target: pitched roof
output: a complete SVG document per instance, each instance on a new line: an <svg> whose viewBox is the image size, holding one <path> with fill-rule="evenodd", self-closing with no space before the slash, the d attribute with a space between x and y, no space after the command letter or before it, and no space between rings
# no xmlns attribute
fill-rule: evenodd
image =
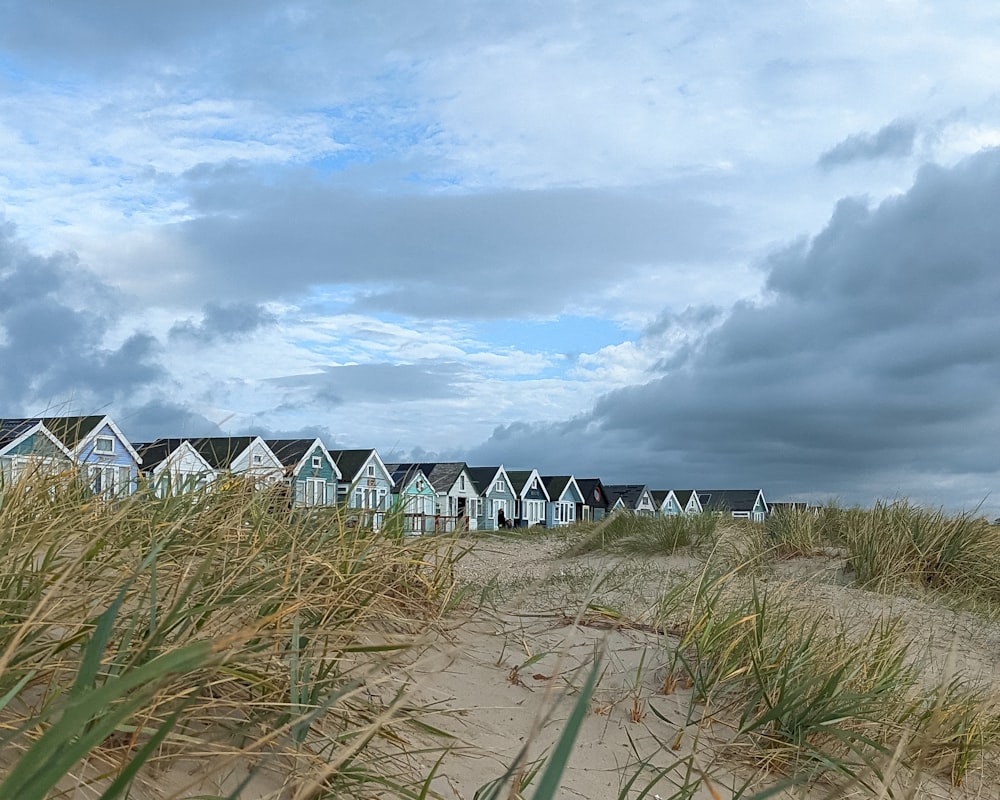
<svg viewBox="0 0 1000 800"><path fill-rule="evenodd" d="M206 437L188 440L195 449L206 461L209 465L216 469L225 470L230 469L233 461L251 445L258 437L252 436L242 436L238 437Z"/></svg>
<svg viewBox="0 0 1000 800"><path fill-rule="evenodd" d="M0 419L0 450L14 442L27 433L33 428L40 424L40 420L34 419L14 418L16 419Z"/></svg>
<svg viewBox="0 0 1000 800"><path fill-rule="evenodd" d="M108 426L126 449L138 461L142 460L132 444L121 432L110 418L105 415L91 415L86 416L44 417L22 418L17 420L9 419L4 421L12 424L19 423L43 424L46 430L68 451L74 451L97 430L102 423ZM72 452L71 457L78 457L78 453Z"/></svg>
<svg viewBox="0 0 1000 800"><path fill-rule="evenodd" d="M147 443L138 443L134 446L142 458L143 471L152 471L165 460L186 440L179 438L163 438Z"/></svg>
<svg viewBox="0 0 1000 800"><path fill-rule="evenodd" d="M661 507L670 493L670 490L650 490L650 493L656 506Z"/></svg>
<svg viewBox="0 0 1000 800"><path fill-rule="evenodd" d="M643 493L648 488L644 485L604 485L609 497L612 506L620 499L629 509L636 509Z"/></svg>
<svg viewBox="0 0 1000 800"><path fill-rule="evenodd" d="M0 454L6 449L15 447L25 440L38 435L50 442L55 450L59 451L68 459L73 460L73 455L44 425L39 419L0 419ZM36 440L35 448L41 448L40 443Z"/></svg>
<svg viewBox="0 0 1000 800"><path fill-rule="evenodd" d="M489 489L492 482L501 470L502 466L494 466L490 467L468 467L469 474L477 488L480 495Z"/></svg>
<svg viewBox="0 0 1000 800"><path fill-rule="evenodd" d="M104 415L92 415L88 416L46 417L37 418L67 447L73 449L93 431L107 417Z"/></svg>
<svg viewBox="0 0 1000 800"><path fill-rule="evenodd" d="M542 476L541 478L550 497L554 499L559 497L565 489L572 477L567 475L565 476Z"/></svg>
<svg viewBox="0 0 1000 800"><path fill-rule="evenodd" d="M465 462L431 462L420 464L432 485L436 491L449 491L454 485L463 471L468 470Z"/></svg>
<svg viewBox="0 0 1000 800"><path fill-rule="evenodd" d="M577 484L584 499L584 503L593 507L609 507L612 502L602 481L598 478L575 478ZM599 492L599 498L595 498L595 492Z"/></svg>
<svg viewBox="0 0 1000 800"><path fill-rule="evenodd" d="M768 501L767 504L769 513L818 511L821 507L804 501Z"/></svg>
<svg viewBox="0 0 1000 800"><path fill-rule="evenodd" d="M674 489L673 492L681 507L686 508L691 498L692 494L694 494L694 490L682 490Z"/></svg>
<svg viewBox="0 0 1000 800"><path fill-rule="evenodd" d="M732 512L751 512L759 496L764 498L760 489L745 489L743 490L697 490L699 501L705 510L724 510Z"/></svg>
<svg viewBox="0 0 1000 800"><path fill-rule="evenodd" d="M420 464L412 463L386 463L386 468L389 472L394 488L400 490L420 474L426 479L426 474ZM430 484L432 488L434 484Z"/></svg>
<svg viewBox="0 0 1000 800"><path fill-rule="evenodd" d="M142 472L149 476L153 476L164 467L165 463L175 455L180 448L185 448L193 452L193 456L204 466L203 474L207 475L214 470L207 460L196 450L189 439L183 438L164 438L147 443L141 443L135 445L142 459L141 466Z"/></svg>
<svg viewBox="0 0 1000 800"><path fill-rule="evenodd" d="M516 494L520 495L526 487L527 483L533 474L537 474L535 470L507 470L506 473L513 489Z"/></svg>
<svg viewBox="0 0 1000 800"><path fill-rule="evenodd" d="M314 449L316 438L311 439L268 439L264 441L278 458L282 465L288 468L293 468Z"/></svg>
<svg viewBox="0 0 1000 800"><path fill-rule="evenodd" d="M358 449L330 451L331 456L337 465L342 475L345 480L353 480L358 474L365 464L376 452L374 448L367 449Z"/></svg>

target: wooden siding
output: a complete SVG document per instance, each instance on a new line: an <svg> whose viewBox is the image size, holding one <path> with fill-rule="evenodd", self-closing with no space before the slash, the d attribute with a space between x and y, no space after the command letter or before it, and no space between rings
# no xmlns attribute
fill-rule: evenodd
<svg viewBox="0 0 1000 800"><path fill-rule="evenodd" d="M491 481L490 485L480 492L481 501L477 523L480 530L497 530L498 513L502 508L506 519L513 521L517 499L506 473L501 469ZM502 488L497 487L499 482L503 484Z"/></svg>
<svg viewBox="0 0 1000 800"><path fill-rule="evenodd" d="M338 487L337 472L321 446L317 444L303 461L297 473L293 476L294 488L294 505L298 507L328 506L336 504ZM315 458L319 459L319 467L313 467Z"/></svg>
<svg viewBox="0 0 1000 800"><path fill-rule="evenodd" d="M43 431L37 430L16 443L9 445L0 456L0 486L9 485L27 475L37 472L46 476L72 470L73 462Z"/></svg>
<svg viewBox="0 0 1000 800"><path fill-rule="evenodd" d="M574 524L577 520L577 507L583 503L583 497L575 481L571 479L567 483L558 498L554 498L547 504L546 517L546 526L551 527L561 525Z"/></svg>
<svg viewBox="0 0 1000 800"><path fill-rule="evenodd" d="M78 460L82 475L96 495L125 495L134 493L138 484L138 463L132 453L131 445L126 443L113 429L110 424L105 424L84 441L79 451ZM104 449L108 438L112 443L111 451Z"/></svg>
<svg viewBox="0 0 1000 800"><path fill-rule="evenodd" d="M393 487L391 477L385 470L377 457L377 453L373 450L356 475L352 476L350 485L340 484L338 490L345 503L346 507L359 512L359 525L371 526L373 530L380 530L384 522L384 517L390 506Z"/></svg>
<svg viewBox="0 0 1000 800"><path fill-rule="evenodd" d="M189 442L185 441L175 448L152 472L150 476L154 494L161 498L199 490L205 488L216 478L217 474L194 449Z"/></svg>
<svg viewBox="0 0 1000 800"><path fill-rule="evenodd" d="M393 496L393 511L402 515L404 532L410 534L418 534L431 533L435 531L438 512L437 494L430 482L421 470L417 470L401 488Z"/></svg>

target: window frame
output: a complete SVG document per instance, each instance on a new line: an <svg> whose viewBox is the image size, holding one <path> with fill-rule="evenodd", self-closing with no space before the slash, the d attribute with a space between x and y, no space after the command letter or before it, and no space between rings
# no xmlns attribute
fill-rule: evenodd
<svg viewBox="0 0 1000 800"><path fill-rule="evenodd" d="M115 454L115 440L113 436L103 435L99 435L95 437L93 448L93 452L104 455ZM103 443L106 443L110 446L106 448L99 446Z"/></svg>

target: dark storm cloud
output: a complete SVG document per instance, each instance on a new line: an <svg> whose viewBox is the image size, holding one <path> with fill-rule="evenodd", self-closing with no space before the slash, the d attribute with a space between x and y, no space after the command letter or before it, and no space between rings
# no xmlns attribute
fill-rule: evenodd
<svg viewBox="0 0 1000 800"><path fill-rule="evenodd" d="M199 292L251 300L298 293L314 285L353 285L363 290L355 308L434 317L505 317L557 312L582 298L591 298L611 281L621 282L652 264L675 262L709 263L730 255L738 238L730 212L669 188L507 190L458 195L382 195L327 185L298 174L277 185L264 185L247 175L241 180L212 174L212 179L193 182L192 201L200 216L164 232L189 259L170 266L178 286L197 286Z"/></svg>
<svg viewBox="0 0 1000 800"><path fill-rule="evenodd" d="M918 128L912 121L897 119L886 125L875 133L862 133L851 135L820 156L818 163L820 167L827 170L858 161L871 161L888 158L902 158L912 154Z"/></svg>
<svg viewBox="0 0 1000 800"><path fill-rule="evenodd" d="M9 412L29 407L48 407L71 400L75 403L95 402L100 407L163 377L163 371L157 360L159 345L150 335L135 332L116 348L105 347L104 340L117 315L115 294L69 254L42 258L28 251L17 239L13 225L0 222L0 393Z"/></svg>
<svg viewBox="0 0 1000 800"><path fill-rule="evenodd" d="M921 500L952 505L980 502L1000 480L996 449L1000 428L1000 229L995 223L1000 201L1000 150L981 153L952 169L926 167L908 192L871 209L856 201L842 201L822 233L771 257L767 302L757 305L741 302L659 379L606 394L586 417L556 426L502 427L472 455L484 460L541 457L548 468L567 470L648 481L658 486L762 486L776 496L810 492L863 500L902 493ZM934 488L955 480L961 483L961 491Z"/></svg>
<svg viewBox="0 0 1000 800"><path fill-rule="evenodd" d="M203 309L202 320L197 323L190 319L176 323L170 329L168 335L171 340L187 340L203 344L207 344L219 340L234 340L274 324L277 320L275 315L259 305L251 303L207 303Z"/></svg>
<svg viewBox="0 0 1000 800"><path fill-rule="evenodd" d="M152 335L136 331L114 348L104 344L108 332L118 320L125 300L69 254L60 254L43 258L31 252L17 237L13 224L0 223L0 417L42 413L108 413L121 423L127 435L139 441L168 436L218 434L219 426L180 404L157 397L172 382L160 362L162 348Z"/></svg>
<svg viewBox="0 0 1000 800"><path fill-rule="evenodd" d="M466 378L466 370L461 364L435 361L407 365L387 364L369 364L325 367L322 373L295 375L273 380L277 385L298 390L302 399L329 405L358 402L382 402L390 408L393 403L460 396L461 384Z"/></svg>

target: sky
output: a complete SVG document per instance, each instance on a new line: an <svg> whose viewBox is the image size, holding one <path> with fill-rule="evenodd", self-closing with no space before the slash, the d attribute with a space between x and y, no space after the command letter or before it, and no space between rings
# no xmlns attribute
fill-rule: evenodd
<svg viewBox="0 0 1000 800"><path fill-rule="evenodd" d="M867 504L881 497L1000 516L1000 6L992 2L704 0L539 3L231 0L160 3L0 0L0 416L108 412L131 439L222 434L322 437L331 448L377 447L385 460L459 460L666 488L762 488L769 499Z"/></svg>

